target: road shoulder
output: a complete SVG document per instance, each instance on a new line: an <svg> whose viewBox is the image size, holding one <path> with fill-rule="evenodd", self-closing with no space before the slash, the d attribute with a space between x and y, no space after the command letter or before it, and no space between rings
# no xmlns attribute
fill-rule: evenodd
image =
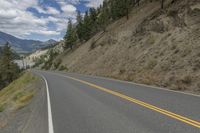
<svg viewBox="0 0 200 133"><path fill-rule="evenodd" d="M32 75L38 80L32 80L25 85L26 86L19 86L19 88L14 87L15 91L19 89L21 87L25 90L30 90L34 92L34 94L32 98L24 105L17 108L15 108L15 106L10 105L10 103L4 111L0 112L0 133L41 133L39 132L44 133L48 131L47 124L46 107L46 91L44 82L39 76L31 74ZM14 95L17 96L22 94L18 93ZM13 99L13 95L12 97L11 99Z"/></svg>

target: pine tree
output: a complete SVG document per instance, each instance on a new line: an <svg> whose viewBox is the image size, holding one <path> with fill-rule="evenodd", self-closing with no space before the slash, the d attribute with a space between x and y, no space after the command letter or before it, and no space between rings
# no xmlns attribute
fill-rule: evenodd
<svg viewBox="0 0 200 133"><path fill-rule="evenodd" d="M68 24L67 31L65 37L64 36L65 42L65 47L68 48L72 49L74 44L76 43L77 39L75 28L73 26L71 19L69 19Z"/></svg>
<svg viewBox="0 0 200 133"><path fill-rule="evenodd" d="M89 13L90 23L91 32L90 30L90 36L96 33L97 31L97 20L96 22L97 18L97 12L95 8L90 8L89 11L90 15Z"/></svg>
<svg viewBox="0 0 200 133"><path fill-rule="evenodd" d="M91 21L90 17L88 13L88 11L86 11L84 19L83 28L83 34L84 34L83 38L86 42L90 37L91 33L91 27L92 29L91 25Z"/></svg>
<svg viewBox="0 0 200 133"><path fill-rule="evenodd" d="M129 13L133 5L133 1L131 0L125 0L125 14L128 21L129 17Z"/></svg>
<svg viewBox="0 0 200 133"><path fill-rule="evenodd" d="M164 0L161 0L161 9L165 8L164 7Z"/></svg>
<svg viewBox="0 0 200 133"><path fill-rule="evenodd" d="M132 0L111 0L111 15L113 19L114 20L122 17L126 15L127 19L129 18L129 11L131 7L132 3Z"/></svg>
<svg viewBox="0 0 200 133"><path fill-rule="evenodd" d="M140 3L140 0L137 0L137 4L139 7Z"/></svg>
<svg viewBox="0 0 200 133"><path fill-rule="evenodd" d="M77 19L77 24L76 28L78 39L81 41L83 41L84 32L83 31L83 19L81 15L81 13L79 10L77 13L76 21Z"/></svg>
<svg viewBox="0 0 200 133"><path fill-rule="evenodd" d="M77 11L77 18L76 19L78 24L81 23L82 23L83 19L81 15L81 12L79 11Z"/></svg>
<svg viewBox="0 0 200 133"><path fill-rule="evenodd" d="M20 72L20 70L18 66L13 61L13 53L11 49L11 48L7 42L6 44L3 48L2 55L0 61L0 79L1 83L0 88L4 87L10 83L11 82L18 77L18 75Z"/></svg>
<svg viewBox="0 0 200 133"><path fill-rule="evenodd" d="M105 1L103 2L103 6L99 15L97 22L100 28L104 31L106 30L106 26L109 24L110 20L109 21L110 17L110 13L109 10L108 3L109 2Z"/></svg>
<svg viewBox="0 0 200 133"><path fill-rule="evenodd" d="M111 17L113 20L117 19L117 7L116 9L117 5L117 2L115 0L111 0L110 3L110 7Z"/></svg>

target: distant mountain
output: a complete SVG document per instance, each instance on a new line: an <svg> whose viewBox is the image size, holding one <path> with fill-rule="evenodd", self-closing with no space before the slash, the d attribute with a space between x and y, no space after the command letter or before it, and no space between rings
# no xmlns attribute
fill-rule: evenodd
<svg viewBox="0 0 200 133"><path fill-rule="evenodd" d="M15 59L20 59L20 55L14 51L12 51L12 58ZM3 47L0 47L0 59L3 53Z"/></svg>
<svg viewBox="0 0 200 133"><path fill-rule="evenodd" d="M0 31L0 46L2 46L6 44L6 42L10 42L8 43L11 45L12 49L16 51L18 53L29 53L39 49L51 46L55 44L56 42L57 41L53 40L52 39L45 42L40 41L36 40L31 40L21 39L6 33Z"/></svg>
<svg viewBox="0 0 200 133"><path fill-rule="evenodd" d="M52 39L51 39L45 42L43 42L43 44L48 45L54 44L58 42Z"/></svg>

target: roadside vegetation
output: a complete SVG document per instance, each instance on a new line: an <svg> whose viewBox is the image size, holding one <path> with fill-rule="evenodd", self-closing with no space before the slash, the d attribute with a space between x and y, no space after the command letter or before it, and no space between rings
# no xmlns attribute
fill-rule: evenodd
<svg viewBox="0 0 200 133"><path fill-rule="evenodd" d="M21 71L17 64L14 63L14 60L16 56L15 55L8 43L2 48L0 58L0 90L19 77Z"/></svg>
<svg viewBox="0 0 200 133"><path fill-rule="evenodd" d="M47 60L45 61L43 67L42 65L42 69L49 70L54 64L54 67L57 67L61 64L58 62L59 63L55 62L57 63L53 63L53 61L58 54L58 53L54 51L51 49L48 51L48 55L49 55Z"/></svg>
<svg viewBox="0 0 200 133"><path fill-rule="evenodd" d="M31 87L31 84L33 84L39 79L33 75L29 72L26 72L18 79L14 81L9 85L0 91L0 112L1 112L7 109L11 109L13 110L18 109L23 107L31 100L35 93L35 91L33 87Z"/></svg>
<svg viewBox="0 0 200 133"><path fill-rule="evenodd" d="M27 104L27 103L33 96L35 92L34 91L32 87L32 89L28 88L28 85L33 82L37 80L38 79L29 72L25 72L21 69L19 67L15 62L14 64L14 59L16 58L15 54L11 48L8 43L2 48L1 47L0 64L0 112L4 111L7 108L12 108L16 109L22 107Z"/></svg>

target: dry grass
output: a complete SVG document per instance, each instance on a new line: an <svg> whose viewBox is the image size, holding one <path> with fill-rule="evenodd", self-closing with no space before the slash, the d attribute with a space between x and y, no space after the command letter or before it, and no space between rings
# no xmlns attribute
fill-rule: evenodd
<svg viewBox="0 0 200 133"><path fill-rule="evenodd" d="M146 41L146 44L153 45L154 44L156 40L154 36L152 35L150 35Z"/></svg>
<svg viewBox="0 0 200 133"><path fill-rule="evenodd" d="M32 88L29 88L30 84L37 80L37 78L30 73L28 72L26 73L25 73L18 79L13 82L8 86L2 90L0 92L0 112L4 111L5 109L10 108L15 109L20 108L28 103L33 96L34 96L34 92Z"/></svg>
<svg viewBox="0 0 200 133"><path fill-rule="evenodd" d="M34 92L30 92L26 94L18 99L16 102L22 103L26 103L34 96Z"/></svg>
<svg viewBox="0 0 200 133"><path fill-rule="evenodd" d="M157 65L157 61L154 59L150 60L149 60L146 65L146 69L152 69Z"/></svg>

